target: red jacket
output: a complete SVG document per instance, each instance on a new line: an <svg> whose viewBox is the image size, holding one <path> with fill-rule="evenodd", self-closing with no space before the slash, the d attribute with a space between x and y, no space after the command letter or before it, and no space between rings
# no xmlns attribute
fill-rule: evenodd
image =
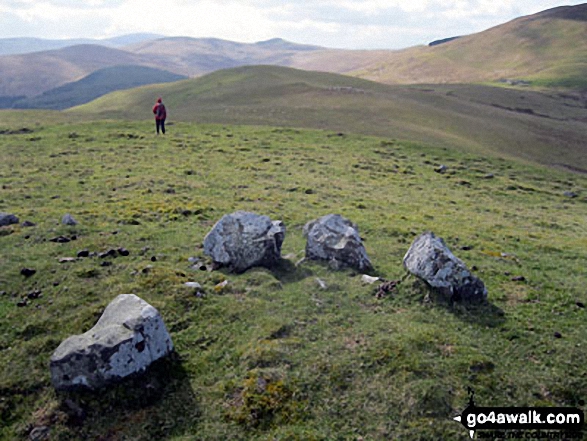
<svg viewBox="0 0 587 441"><path fill-rule="evenodd" d="M162 102L157 102L154 106L152 110L155 116L156 121L157 120L165 120L166 118L166 111L165 107Z"/></svg>

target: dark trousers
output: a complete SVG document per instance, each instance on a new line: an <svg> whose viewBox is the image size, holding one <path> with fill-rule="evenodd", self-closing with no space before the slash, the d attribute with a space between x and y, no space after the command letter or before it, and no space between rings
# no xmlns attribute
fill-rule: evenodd
<svg viewBox="0 0 587 441"><path fill-rule="evenodd" d="M157 133L158 135L161 128L162 133L165 134L165 120L163 119L156 119L156 127Z"/></svg>

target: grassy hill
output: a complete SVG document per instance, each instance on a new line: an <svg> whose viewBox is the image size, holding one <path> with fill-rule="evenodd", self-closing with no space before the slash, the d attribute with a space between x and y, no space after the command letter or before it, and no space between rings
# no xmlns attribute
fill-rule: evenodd
<svg viewBox="0 0 587 441"><path fill-rule="evenodd" d="M67 114L93 118L147 119L151 117L150 109L157 96L163 96L168 109L170 121L287 126L326 129L421 141L430 144L486 154L511 156L550 165L559 164L587 170L587 156L584 140L587 135L587 113L585 100L579 95L552 93L548 94L482 86L391 86L339 75L302 71L288 68L264 66L237 68L214 73L200 78L164 85L151 86L110 94L86 105L71 109Z"/></svg>
<svg viewBox="0 0 587 441"><path fill-rule="evenodd" d="M585 406L585 288L587 178L489 157L381 138L282 128L175 123L164 138L155 136L150 122L106 121L51 124L44 113L25 112L26 118L12 112L0 119L0 209L37 224L29 228L18 225L0 229L0 439L25 439L35 427L48 426L52 439L151 439L262 440L271 439L466 440L469 435L453 419L467 404L467 386L475 389L477 406ZM120 293L136 293L159 309L171 334L178 355L155 366L146 376L100 393L55 393L50 384L48 359L63 338L90 329L110 301ZM203 257L201 245L205 234L222 215L238 209L260 212L287 223L283 265L274 271L254 269L240 275L192 269L188 257ZM446 304L402 269L402 258L416 234L432 229L483 279L489 290L489 304L479 308ZM378 276L401 281L398 289L379 299L354 271L334 271L319 263L294 264L304 255L303 224L333 211L357 222ZM98 251L125 246L131 256L112 259L86 258L60 263L60 257L75 257L80 250ZM80 221L77 227L66 227L58 222L66 211ZM203 296L183 285L188 280L201 283ZM65 244L49 241L61 235L76 239ZM24 266L38 271L26 279L19 272ZM440 163L449 167L445 175L433 171ZM214 287L226 279L230 282L223 291ZM566 190L578 193L576 199L563 196Z"/></svg>
<svg viewBox="0 0 587 441"><path fill-rule="evenodd" d="M526 80L537 86L551 86L587 89L587 10L587 4L557 8L533 15L519 18L508 23L436 46L421 46L398 51L362 51L330 52L303 54L294 59L293 66L311 70L320 70L345 73L376 81L393 84L436 83L469 83L492 82L504 79Z"/></svg>
<svg viewBox="0 0 587 441"><path fill-rule="evenodd" d="M61 86L34 97L17 101L10 106L16 108L40 108L60 110L86 103L110 92L118 90L129 89L148 84L173 82L185 79L186 77L158 69L141 66L115 66L96 71L78 81Z"/></svg>

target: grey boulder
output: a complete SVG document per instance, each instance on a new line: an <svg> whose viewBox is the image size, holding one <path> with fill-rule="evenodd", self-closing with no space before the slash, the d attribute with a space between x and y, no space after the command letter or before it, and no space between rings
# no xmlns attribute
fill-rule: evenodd
<svg viewBox="0 0 587 441"><path fill-rule="evenodd" d="M8 213L0 213L0 227L19 223L19 218L16 216L12 214Z"/></svg>
<svg viewBox="0 0 587 441"><path fill-rule="evenodd" d="M223 216L206 236L204 240L204 252L213 259L215 263L228 267L233 271L239 273L255 266L271 267L281 260L281 247L284 240L286 231L284 223L280 221L272 221L269 217L248 212L238 211L231 214Z"/></svg>
<svg viewBox="0 0 587 441"><path fill-rule="evenodd" d="M173 349L172 341L158 311L152 306L133 294L124 294L116 297L107 307L95 326L84 334L71 336L62 342L50 358L50 369L53 386L58 390L65 390L77 388L97 389L136 373L142 372L153 362L169 354Z"/></svg>
<svg viewBox="0 0 587 441"><path fill-rule="evenodd" d="M432 233L428 232L418 237L413 243L403 259L404 266L408 271L421 279L444 295L454 301L475 302L481 302L487 299L487 291L482 281L471 273L463 262L452 253L443 240Z"/></svg>
<svg viewBox="0 0 587 441"><path fill-rule="evenodd" d="M358 231L358 227L349 220L337 214L330 214L309 222L304 226L303 233L307 240L306 249L306 258L312 260L326 260L334 264L335 267L341 266L347 266L362 271L367 271L372 270L372 265L365 249Z"/></svg>

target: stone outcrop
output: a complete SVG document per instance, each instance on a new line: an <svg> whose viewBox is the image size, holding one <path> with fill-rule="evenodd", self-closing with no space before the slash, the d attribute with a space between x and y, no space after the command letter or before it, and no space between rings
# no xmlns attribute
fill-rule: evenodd
<svg viewBox="0 0 587 441"><path fill-rule="evenodd" d="M159 312L152 306L133 294L123 294L115 298L107 307L95 326L84 334L71 336L62 342L53 354L50 361L51 376L54 387L59 390L78 388L98 389L108 384L143 371L153 362L169 354L173 349L173 345Z"/></svg>
<svg viewBox="0 0 587 441"><path fill-rule="evenodd" d="M247 212L239 211L222 217L214 226L204 239L204 252L213 259L215 263L229 268L236 273L240 273L252 267L257 266L271 267L281 260L281 247L285 237L285 225L280 221L272 221L269 217Z"/></svg>
<svg viewBox="0 0 587 441"><path fill-rule="evenodd" d="M418 237L413 243L404 258L403 263L405 268L411 273L422 279L429 285L453 301L480 302L487 299L487 291L482 281L471 273L463 262L454 256L443 240L432 233L428 232Z"/></svg>
<svg viewBox="0 0 587 441"><path fill-rule="evenodd" d="M349 220L337 214L330 214L310 222L304 226L304 235L307 239L306 250L306 258L312 260L325 260L333 263L335 267L342 266L347 266L362 271L368 271L372 269L372 265L367 254L358 231L358 227Z"/></svg>

